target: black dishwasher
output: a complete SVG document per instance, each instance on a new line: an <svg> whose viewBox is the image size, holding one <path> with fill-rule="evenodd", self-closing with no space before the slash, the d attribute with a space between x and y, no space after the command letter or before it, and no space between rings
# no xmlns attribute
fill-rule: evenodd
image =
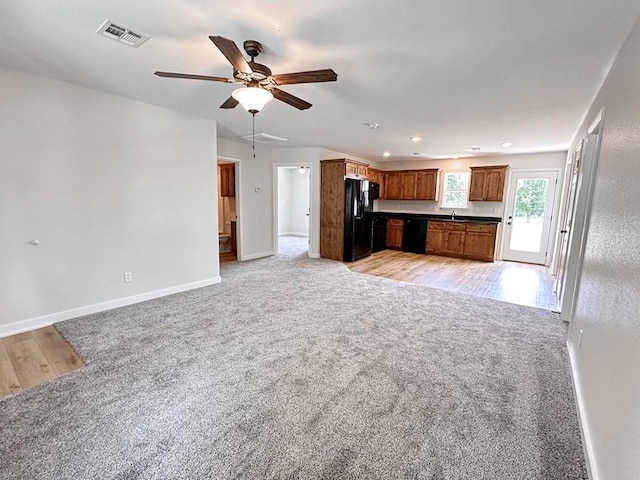
<svg viewBox="0 0 640 480"><path fill-rule="evenodd" d="M403 238L403 251L408 252L424 254L426 250L427 224L427 220L407 218L404 223Z"/></svg>
<svg viewBox="0 0 640 480"><path fill-rule="evenodd" d="M372 252L375 252L383 250L386 248L386 217L382 216L374 216L372 223Z"/></svg>

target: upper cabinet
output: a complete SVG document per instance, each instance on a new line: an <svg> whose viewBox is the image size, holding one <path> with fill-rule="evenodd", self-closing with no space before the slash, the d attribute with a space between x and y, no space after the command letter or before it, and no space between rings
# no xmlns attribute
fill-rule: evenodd
<svg viewBox="0 0 640 480"><path fill-rule="evenodd" d="M223 164L218 164L220 177L220 195L223 197L235 197L235 165L232 163L227 163Z"/></svg>
<svg viewBox="0 0 640 480"><path fill-rule="evenodd" d="M424 170L416 172L416 193L415 198L419 200L430 200L434 201L437 199L438 191L438 177L439 169L431 169L429 170Z"/></svg>
<svg viewBox="0 0 640 480"><path fill-rule="evenodd" d="M379 184L379 190L380 198L384 198L385 171L383 171L372 168L368 168L367 178L370 182L374 182Z"/></svg>
<svg viewBox="0 0 640 480"><path fill-rule="evenodd" d="M355 176L365 178L367 178L368 170L368 165L353 161L345 160L345 175L351 176Z"/></svg>
<svg viewBox="0 0 640 480"><path fill-rule="evenodd" d="M391 200L436 200L437 196L438 176L439 169L422 170L392 171L385 172L385 191L384 198Z"/></svg>
<svg viewBox="0 0 640 480"><path fill-rule="evenodd" d="M500 166L476 167L470 167L471 173L470 184L469 201L495 201L499 202L503 201L503 197L506 174L508 166L504 165Z"/></svg>

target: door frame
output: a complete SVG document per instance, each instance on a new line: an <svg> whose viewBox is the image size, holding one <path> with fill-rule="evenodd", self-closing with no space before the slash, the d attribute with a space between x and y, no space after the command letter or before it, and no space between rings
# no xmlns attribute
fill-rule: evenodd
<svg viewBox="0 0 640 480"><path fill-rule="evenodd" d="M545 261L543 265L549 267L550 263L555 251L555 245L552 239L558 221L559 201L560 194L558 195L557 181L560 176L561 168L529 168L527 169L509 169L506 191L506 198L504 204L504 216L508 213L510 193L514 183L514 174L521 173L546 172L554 172L556 175L556 183L554 186L555 189L551 203L551 215L547 246L547 252L545 257ZM507 238L507 230L506 225L501 225L499 256L499 260L504 260L503 256L508 247ZM505 221L503 216L503 222Z"/></svg>
<svg viewBox="0 0 640 480"><path fill-rule="evenodd" d="M567 260L569 253L569 235L572 225L567 225L567 218L574 215L577 197L578 180L582 167L584 152L584 140L580 140L574 149L570 156L570 160L565 167L565 177L563 182L562 201L560 209L556 231L556 250L554 256L553 268L552 272L555 276L554 291L560 300L566 277ZM566 241L567 250L563 259L563 249ZM576 179L574 186L574 175Z"/></svg>
<svg viewBox="0 0 640 480"><path fill-rule="evenodd" d="M237 252L236 255L237 261L243 261L244 254L243 251L243 221L242 206L241 171L242 167L240 158L229 157L218 155L215 159L234 163L234 169L235 171L234 178L236 209L236 248Z"/></svg>
<svg viewBox="0 0 640 480"><path fill-rule="evenodd" d="M279 162L273 164L273 216L272 214L273 222L272 230L273 232L273 253L278 254L278 209L279 185L278 179L280 167L297 167L304 166L309 168L309 215L308 220L309 224L308 233L308 256L312 258L319 258L319 254L316 256L311 253L311 243L312 239L315 234L315 212L313 206L313 180L316 173L313 162L309 161L300 161L298 162Z"/></svg>
<svg viewBox="0 0 640 480"><path fill-rule="evenodd" d="M570 232L567 266L565 276L564 289L559 300L560 319L571 323L575 314L576 300L578 295L589 226L595 182L605 117L605 108L603 107L595 117L587 130L586 138L583 138L583 153L581 170L579 174L575 205Z"/></svg>

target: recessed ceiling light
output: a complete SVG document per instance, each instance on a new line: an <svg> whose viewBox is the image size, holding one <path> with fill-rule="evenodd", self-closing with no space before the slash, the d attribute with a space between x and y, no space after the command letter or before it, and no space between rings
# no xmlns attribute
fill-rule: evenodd
<svg viewBox="0 0 640 480"><path fill-rule="evenodd" d="M390 155L390 152L386 151L383 153L383 157L390 157L391 153Z"/></svg>
<svg viewBox="0 0 640 480"><path fill-rule="evenodd" d="M368 128L373 130L379 128L379 124L375 123L364 123L364 125Z"/></svg>
<svg viewBox="0 0 640 480"><path fill-rule="evenodd" d="M451 156L452 160L453 158L454 160L459 158L459 156L455 155Z"/></svg>
<svg viewBox="0 0 640 480"><path fill-rule="evenodd" d="M502 142L501 145L502 147L507 148L512 146L514 144L511 142Z"/></svg>
<svg viewBox="0 0 640 480"><path fill-rule="evenodd" d="M472 147L467 147L466 150L476 152L476 151L480 151L480 147L474 146Z"/></svg>
<svg viewBox="0 0 640 480"><path fill-rule="evenodd" d="M410 140L415 143L416 143L422 140L422 137L417 136L414 136L410 137Z"/></svg>

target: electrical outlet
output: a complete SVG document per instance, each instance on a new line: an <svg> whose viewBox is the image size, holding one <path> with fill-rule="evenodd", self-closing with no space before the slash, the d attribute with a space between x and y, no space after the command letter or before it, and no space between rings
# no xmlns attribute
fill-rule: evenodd
<svg viewBox="0 0 640 480"><path fill-rule="evenodd" d="M480 212L480 208L479 207L475 207L474 209L475 213L479 213Z"/></svg>
<svg viewBox="0 0 640 480"><path fill-rule="evenodd" d="M579 334L578 344L579 348L581 348L583 336L583 329L580 329Z"/></svg>
<svg viewBox="0 0 640 480"><path fill-rule="evenodd" d="M497 207L493 209L493 212L496 214L500 214L501 212L501 208Z"/></svg>
<svg viewBox="0 0 640 480"><path fill-rule="evenodd" d="M133 280L132 276L132 272L124 272L124 281L125 283L132 282Z"/></svg>
<svg viewBox="0 0 640 480"><path fill-rule="evenodd" d="M440 207L436 205L434 208L434 211L439 211L440 209Z"/></svg>

